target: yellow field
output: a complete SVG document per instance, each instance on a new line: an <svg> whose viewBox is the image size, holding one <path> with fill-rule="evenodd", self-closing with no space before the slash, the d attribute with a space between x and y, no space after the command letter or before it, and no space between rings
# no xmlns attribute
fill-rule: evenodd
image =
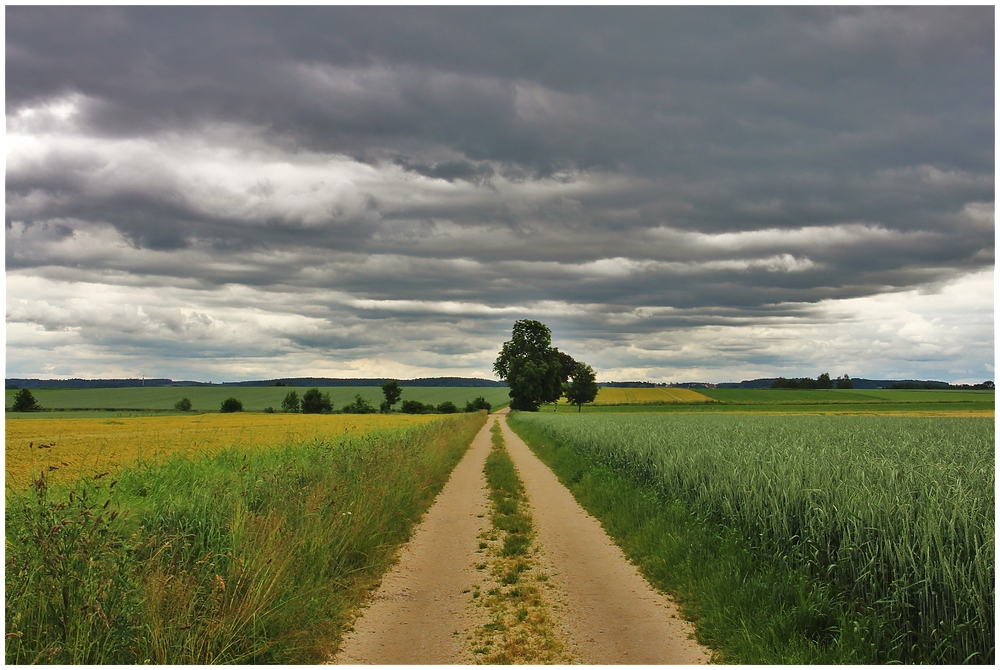
<svg viewBox="0 0 1000 670"><path fill-rule="evenodd" d="M235 413L183 416L118 418L20 419L6 422L6 486L15 489L25 486L43 470L50 481L69 481L134 464L138 461L151 462L176 454L193 457L212 453L231 446L249 450L367 431L373 429L425 423L441 418L434 415L340 415L250 414Z"/></svg>
<svg viewBox="0 0 1000 670"><path fill-rule="evenodd" d="M621 388L601 387L594 404L599 405L646 404L681 403L706 403L715 402L714 400L693 390L682 388Z"/></svg>

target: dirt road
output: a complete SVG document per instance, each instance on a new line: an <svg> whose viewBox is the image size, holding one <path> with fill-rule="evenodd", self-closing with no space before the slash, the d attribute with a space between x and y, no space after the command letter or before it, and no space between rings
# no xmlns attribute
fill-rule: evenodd
<svg viewBox="0 0 1000 670"><path fill-rule="evenodd" d="M477 436L401 554L400 560L383 581L370 604L355 623L354 631L346 635L334 662L341 664L438 664L471 663L474 658L463 649L464 632L477 625L475 609L469 606L468 592L477 580L478 536L488 523L488 502L483 468L490 449L490 419Z"/></svg>
<svg viewBox="0 0 1000 670"><path fill-rule="evenodd" d="M691 638L694 629L681 618L674 605L664 596L654 591L604 531L597 520L586 513L556 477L509 428L504 417L501 426L508 451L524 483L528 499L533 501L533 512L541 543L558 576L565 606L561 613L564 624L574 639L576 651L587 664L699 664L709 662L708 652Z"/></svg>
<svg viewBox="0 0 1000 670"><path fill-rule="evenodd" d="M668 599L653 590L606 535L598 522L581 508L569 492L506 425L506 411L501 411L501 426L508 450L522 478L538 531L537 539L558 585L560 628L578 661L588 664L696 664L709 662L709 653L691 638L693 630ZM473 606L468 591L476 581L477 536L488 524L486 484L482 472L490 447L491 416L401 555L401 560L385 580L341 646L335 663L436 664L472 663L473 657L462 642L485 614Z"/></svg>

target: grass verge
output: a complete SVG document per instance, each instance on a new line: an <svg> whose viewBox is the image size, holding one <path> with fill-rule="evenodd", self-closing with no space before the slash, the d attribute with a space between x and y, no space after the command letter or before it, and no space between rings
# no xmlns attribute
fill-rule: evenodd
<svg viewBox="0 0 1000 670"><path fill-rule="evenodd" d="M769 555L754 550L737 529L704 520L684 501L675 499L565 443L556 442L513 414L508 423L559 477L586 510L595 515L652 584L675 597L686 616L695 622L699 641L715 650L715 661L747 664L824 663L886 663L898 658L923 658L936 663L933 650L898 648L897 639L888 639L899 627L881 618L886 610L845 598L845 591L821 579L786 554ZM969 656L967 662L992 662L992 647L988 653ZM938 634L946 634L953 622L943 621Z"/></svg>
<svg viewBox="0 0 1000 670"><path fill-rule="evenodd" d="M146 468L122 470L114 481L99 476L64 487L51 486L41 477L27 494L9 494L6 503L5 610L7 663L184 663L311 663L327 661L363 596L376 584L483 424L485 412L418 425L246 453L232 449L195 461L179 458Z"/></svg>
<svg viewBox="0 0 1000 670"><path fill-rule="evenodd" d="M477 567L489 573L484 585L474 588L472 595L478 606L488 608L490 621L473 632L473 653L477 663L494 664L564 664L572 661L556 634L553 619L543 593L549 578L538 563L537 547L532 547L535 534L522 483L506 450L499 426L495 421L491 430L493 446L484 469L490 493L492 527L481 536L480 550L489 558Z"/></svg>

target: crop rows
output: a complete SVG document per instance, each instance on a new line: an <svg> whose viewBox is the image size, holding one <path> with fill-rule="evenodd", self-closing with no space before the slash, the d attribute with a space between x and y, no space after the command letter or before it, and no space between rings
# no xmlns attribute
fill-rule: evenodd
<svg viewBox="0 0 1000 670"><path fill-rule="evenodd" d="M861 625L867 629L863 659L878 662L992 662L994 658L994 427L991 420L887 417L778 417L658 415L520 415L514 421L546 434L556 444L568 445L654 489L667 499L682 499L699 518L734 530L762 560L792 562L839 593L846 618L830 626Z"/></svg>

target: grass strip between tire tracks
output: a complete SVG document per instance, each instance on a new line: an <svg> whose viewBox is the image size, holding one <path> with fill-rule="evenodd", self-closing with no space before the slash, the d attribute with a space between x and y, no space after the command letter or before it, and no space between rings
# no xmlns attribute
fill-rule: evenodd
<svg viewBox="0 0 1000 670"><path fill-rule="evenodd" d="M549 578L538 563L534 529L523 486L514 465L507 452L499 426L495 421L491 429L493 447L484 467L491 504L491 527L480 536L480 550L488 560L475 566L481 570L489 570L484 584L473 589L472 596L477 606L488 608L490 621L472 633L473 652L477 663L494 664L519 664L568 663L572 660L556 634L549 606L544 597L543 588L550 585Z"/></svg>

